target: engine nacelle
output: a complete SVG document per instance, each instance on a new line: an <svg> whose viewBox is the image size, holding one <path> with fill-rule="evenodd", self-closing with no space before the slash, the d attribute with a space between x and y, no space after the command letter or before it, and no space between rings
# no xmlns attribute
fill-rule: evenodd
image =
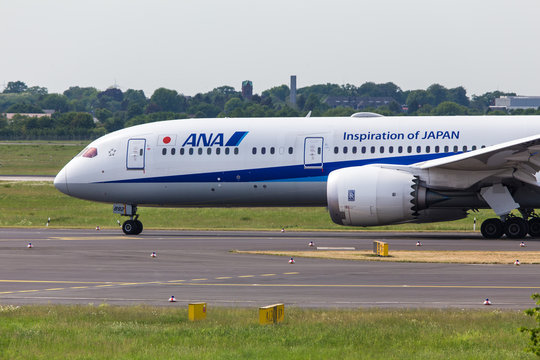
<svg viewBox="0 0 540 360"><path fill-rule="evenodd" d="M362 166L339 169L334 171L329 174L327 185L327 194L328 208L332 219L336 224L355 226L369 226L391 224L415 219L414 218L411 201L415 198L411 194L414 190L415 180L414 176L407 172L391 169L387 169L375 166Z"/></svg>
<svg viewBox="0 0 540 360"><path fill-rule="evenodd" d="M445 202L450 204L452 197L433 192L419 185L419 179L412 174L405 171L384 168L374 165L353 167L336 170L329 174L327 186L327 199L330 216L334 222L341 225L356 226L367 226L386 225L407 222L426 222L454 220L465 217L467 213L460 204L454 208L447 208L427 209L431 205L436 205Z"/></svg>

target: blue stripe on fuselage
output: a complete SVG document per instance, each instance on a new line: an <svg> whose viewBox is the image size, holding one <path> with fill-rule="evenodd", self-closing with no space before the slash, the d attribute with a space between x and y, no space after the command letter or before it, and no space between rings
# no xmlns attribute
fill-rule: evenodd
<svg viewBox="0 0 540 360"><path fill-rule="evenodd" d="M305 169L303 165L296 165L264 168L240 170L232 170L194 174L162 176L158 177L138 178L122 180L106 181L100 183L193 183L216 182L270 182L287 181L324 182L330 172L341 168L374 164L410 165L411 164L444 157L457 154L456 153L446 154L439 153L437 154L427 154L396 157L344 161L325 163L323 169Z"/></svg>
<svg viewBox="0 0 540 360"><path fill-rule="evenodd" d="M244 132L238 131L236 131L227 142L225 145L226 146L238 146L244 138L248 133L247 131L242 131Z"/></svg>

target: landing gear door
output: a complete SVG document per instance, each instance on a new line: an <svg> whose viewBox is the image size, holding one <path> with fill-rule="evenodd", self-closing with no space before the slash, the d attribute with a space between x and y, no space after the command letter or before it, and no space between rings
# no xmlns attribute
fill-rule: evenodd
<svg viewBox="0 0 540 360"><path fill-rule="evenodd" d="M127 170L144 170L145 166L145 155L146 139L129 139L128 142L126 164Z"/></svg>
<svg viewBox="0 0 540 360"><path fill-rule="evenodd" d="M304 141L304 169L323 169L323 149L324 139L321 137L306 137Z"/></svg>

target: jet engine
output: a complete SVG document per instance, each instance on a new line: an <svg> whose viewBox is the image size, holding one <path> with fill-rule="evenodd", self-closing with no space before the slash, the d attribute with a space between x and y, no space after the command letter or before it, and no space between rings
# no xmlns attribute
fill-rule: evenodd
<svg viewBox="0 0 540 360"><path fill-rule="evenodd" d="M432 191L420 185L418 177L408 172L396 169L383 168L375 165L338 169L329 174L327 185L327 199L329 212L333 222L341 225L356 226L367 226L386 225L407 222L427 222L455 220L466 217L467 213L461 205L466 200L470 201L471 196L458 196L458 201L448 195ZM429 209L430 205L444 202L453 203L459 202L458 207Z"/></svg>

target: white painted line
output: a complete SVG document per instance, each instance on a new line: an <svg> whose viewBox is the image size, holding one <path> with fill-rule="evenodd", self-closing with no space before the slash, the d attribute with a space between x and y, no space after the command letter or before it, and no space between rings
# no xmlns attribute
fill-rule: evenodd
<svg viewBox="0 0 540 360"><path fill-rule="evenodd" d="M317 247L317 250L355 250L355 248L353 247Z"/></svg>

